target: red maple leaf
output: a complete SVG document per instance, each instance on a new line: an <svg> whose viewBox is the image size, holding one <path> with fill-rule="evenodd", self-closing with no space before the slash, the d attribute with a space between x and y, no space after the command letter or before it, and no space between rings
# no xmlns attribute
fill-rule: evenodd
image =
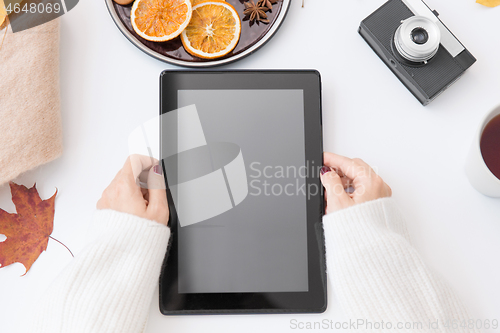
<svg viewBox="0 0 500 333"><path fill-rule="evenodd" d="M53 226L55 199L57 192L50 198L46 200L41 199L35 187L36 184L30 189L22 185L18 185L11 182L10 185L12 196L12 200L16 207L17 213L12 214L0 209L0 233L8 237L4 242L0 242L0 264L4 267L12 264L16 262L22 263L26 269L25 275L42 252L46 250L48 244L48 240L53 230Z"/></svg>

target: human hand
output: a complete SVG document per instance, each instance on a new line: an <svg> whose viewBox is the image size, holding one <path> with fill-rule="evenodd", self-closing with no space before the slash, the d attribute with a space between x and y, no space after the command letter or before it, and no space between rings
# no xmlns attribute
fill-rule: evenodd
<svg viewBox="0 0 500 333"><path fill-rule="evenodd" d="M392 194L392 190L375 172L370 166L360 159L352 159L331 153L324 152L324 162L325 166L321 169L321 180L326 191L325 197L326 199L326 205L325 212L326 214L365 202L385 197L390 197ZM345 190L351 186L355 191L348 193Z"/></svg>
<svg viewBox="0 0 500 333"><path fill-rule="evenodd" d="M123 167L117 174L109 186L104 191L101 198L97 203L97 209L110 209L134 215L168 225L169 215L168 203L165 188L165 182L162 174L162 170L157 161L149 157L140 155L131 155L127 159ZM137 184L137 180L142 171L148 171L147 178L147 189L142 189Z"/></svg>

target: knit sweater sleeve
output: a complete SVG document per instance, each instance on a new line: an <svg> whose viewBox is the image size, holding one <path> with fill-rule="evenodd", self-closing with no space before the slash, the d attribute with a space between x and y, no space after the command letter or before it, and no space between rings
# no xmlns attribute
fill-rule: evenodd
<svg viewBox="0 0 500 333"><path fill-rule="evenodd" d="M78 255L74 259L70 265L61 273L48 290L37 307L36 313L29 333L91 333L108 332L141 333L147 321L147 315L158 280L161 266L166 250L170 233L169 228L156 222L131 215L110 210L102 210L95 213L93 224L96 239Z"/></svg>
<svg viewBox="0 0 500 333"><path fill-rule="evenodd" d="M384 198L358 205L324 216L323 221L327 251L327 262L329 277L334 288L334 293L347 316L358 323L357 330L368 331L373 328L379 331L418 332L431 330L435 332L478 332L477 330L460 326L472 318L451 288L427 267L410 243L402 216L391 198Z"/></svg>

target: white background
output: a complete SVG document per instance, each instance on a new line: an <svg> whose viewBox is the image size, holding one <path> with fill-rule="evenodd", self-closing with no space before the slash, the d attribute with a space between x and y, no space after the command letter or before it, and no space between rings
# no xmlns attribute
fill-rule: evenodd
<svg viewBox="0 0 500 333"><path fill-rule="evenodd" d="M439 11L442 20L478 60L459 81L427 107L422 107L357 34L358 23L382 4L383 0L306 0L305 9L295 0L283 25L271 42L252 56L226 67L233 69L317 69L322 73L323 89L324 147L326 151L362 158L375 167L393 190L395 198L406 216L416 247L429 265L447 279L478 319L500 319L500 200L482 196L470 186L463 170L466 154L482 117L500 101L500 8L489 9L469 0L428 0L428 6ZM42 199L49 198L58 187L53 235L78 254L86 242L86 233L96 202L128 155L127 136L137 125L157 115L159 106L158 78L161 71L173 67L149 57L132 45L118 30L109 16L104 1L82 0L77 7L61 18L61 86L64 135L64 154L58 160L24 174L15 181L31 187L36 180ZM55 241L49 241L48 249L39 258L25 277L23 265L17 263L0 269L0 327L2 332L16 332L30 314L29 307L71 259L68 251ZM151 318L147 332L254 332L291 332L290 319L309 321L342 319L334 294L330 291L330 307L324 315L201 316L163 317L158 311L156 295L151 308ZM15 212L8 185L0 186L0 208Z"/></svg>

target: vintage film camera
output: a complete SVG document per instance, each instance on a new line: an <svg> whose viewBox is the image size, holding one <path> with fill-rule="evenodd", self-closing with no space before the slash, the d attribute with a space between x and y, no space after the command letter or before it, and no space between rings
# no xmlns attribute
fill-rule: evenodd
<svg viewBox="0 0 500 333"><path fill-rule="evenodd" d="M422 0L390 0L361 22L359 30L360 34L385 63L422 104L426 105L455 82L476 61L474 57L440 20L437 12L431 10Z"/></svg>

